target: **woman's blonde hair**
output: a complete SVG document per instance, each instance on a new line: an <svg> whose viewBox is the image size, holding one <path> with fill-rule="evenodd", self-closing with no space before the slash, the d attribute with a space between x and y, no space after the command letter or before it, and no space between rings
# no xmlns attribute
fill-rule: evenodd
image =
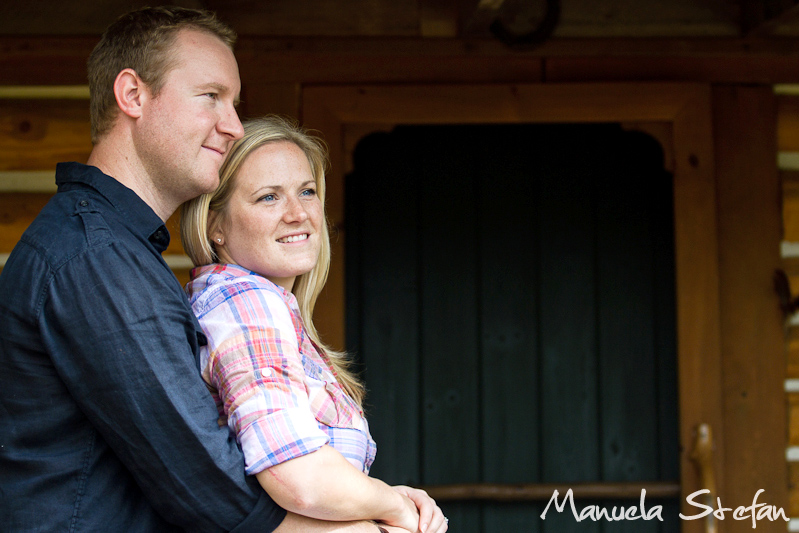
<svg viewBox="0 0 799 533"><path fill-rule="evenodd" d="M209 211L215 211L223 214L233 192L237 173L248 156L258 148L272 142L290 142L298 146L306 155L317 187L317 193L323 205L325 201L325 172L328 160L326 147L320 139L311 135L292 120L270 114L266 117L244 121L244 136L233 144L227 158L220 171L220 184L214 192L204 194L183 204L181 208L181 237L184 249L196 267L220 261L210 236ZM312 270L296 278L293 289L305 328L311 340L329 360L335 371L339 382L358 405L362 404L364 393L363 385L351 370L346 354L331 349L322 342L312 320L315 303L326 281L329 269L331 252L328 228L326 222L322 227L322 237L318 261Z"/></svg>

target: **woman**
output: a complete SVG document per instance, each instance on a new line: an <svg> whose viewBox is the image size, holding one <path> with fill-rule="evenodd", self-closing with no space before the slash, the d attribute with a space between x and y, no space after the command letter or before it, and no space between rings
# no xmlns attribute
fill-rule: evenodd
<svg viewBox="0 0 799 533"><path fill-rule="evenodd" d="M311 319L315 301L326 280L330 259L330 246L323 205L326 153L321 143L290 122L275 116L246 122L244 137L234 144L220 172L220 184L216 191L187 202L182 208L182 235L184 247L196 266L186 292L208 340L202 362L203 373L221 413L243 448L247 473L255 476L274 501L291 512L326 520L373 520L412 531L444 532L448 529L443 514L424 491L401 486L393 488L367 475L376 451L361 408L364 387L348 369L346 358L322 344Z"/></svg>

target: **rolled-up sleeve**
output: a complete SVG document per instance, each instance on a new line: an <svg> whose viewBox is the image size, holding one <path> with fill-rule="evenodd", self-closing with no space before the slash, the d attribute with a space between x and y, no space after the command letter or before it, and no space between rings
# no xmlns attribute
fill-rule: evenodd
<svg viewBox="0 0 799 533"><path fill-rule="evenodd" d="M220 396L229 427L235 432L243 450L247 474L254 474L282 462L313 452L329 442L329 437L319 427L311 411L297 336L288 307L280 295L270 289L254 283L239 280L231 282L214 294L198 312L199 321L209 341L207 377Z"/></svg>

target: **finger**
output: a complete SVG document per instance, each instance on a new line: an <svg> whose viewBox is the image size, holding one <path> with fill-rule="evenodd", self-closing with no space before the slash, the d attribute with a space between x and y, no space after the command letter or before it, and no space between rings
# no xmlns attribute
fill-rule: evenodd
<svg viewBox="0 0 799 533"><path fill-rule="evenodd" d="M444 515L440 508L436 507L436 511L433 516L429 528L429 533L442 533L448 530L448 519Z"/></svg>
<svg viewBox="0 0 799 533"><path fill-rule="evenodd" d="M444 518L442 514L443 520L441 520L440 525L436 528L438 529L432 530L436 533L444 533L448 531L448 524L449 520L445 517Z"/></svg>
<svg viewBox="0 0 799 533"><path fill-rule="evenodd" d="M429 527L437 509L435 503L431 498L427 497L422 500L421 506L419 501L416 502L420 518L419 527L421 533L427 533Z"/></svg>
<svg viewBox="0 0 799 533"><path fill-rule="evenodd" d="M404 486L399 487L395 487L395 490L402 492L415 504L419 514L419 519L418 528L421 533L426 533L433 518L437 507L434 500L423 490Z"/></svg>

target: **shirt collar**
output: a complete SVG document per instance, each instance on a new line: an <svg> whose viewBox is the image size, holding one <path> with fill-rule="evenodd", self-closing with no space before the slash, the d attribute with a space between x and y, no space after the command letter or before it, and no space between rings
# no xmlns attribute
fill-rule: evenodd
<svg viewBox="0 0 799 533"><path fill-rule="evenodd" d="M295 295L291 292L278 285L261 275L236 264L228 263L212 263L212 264L196 267L191 270L190 275L193 282L200 280L207 284L209 278L213 276L218 276L223 279L232 279L242 277L254 277L258 279L260 283L266 284L283 295L285 300L296 301Z"/></svg>
<svg viewBox="0 0 799 533"><path fill-rule="evenodd" d="M164 223L148 204L141 199L134 191L123 185L112 177L105 174L96 167L73 162L68 163L58 163L56 169L56 182L59 191L69 190L80 184L94 189L110 202L113 206L132 227L150 241L160 253L165 251L171 239Z"/></svg>

